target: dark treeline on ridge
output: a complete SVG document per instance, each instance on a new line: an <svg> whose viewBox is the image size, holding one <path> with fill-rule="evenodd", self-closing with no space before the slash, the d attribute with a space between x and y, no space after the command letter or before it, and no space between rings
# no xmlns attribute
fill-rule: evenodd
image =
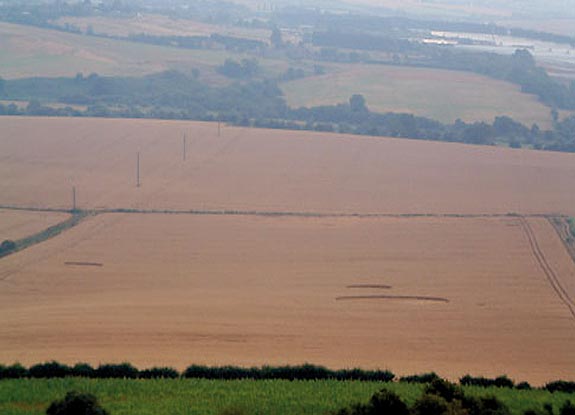
<svg viewBox="0 0 575 415"><path fill-rule="evenodd" d="M180 372L170 367L156 367L140 370L129 363L111 364L102 364L97 367L93 367L85 362L70 366L53 361L33 365L27 368L17 363L9 366L0 365L0 381L6 379L22 379L29 378L46 379L72 377L76 377L100 379L175 379L179 378L190 379L234 380L246 379L261 380L326 380L384 382L391 382L398 381L403 383L426 384L445 381L433 372L416 375L398 377L389 370L366 370L357 368L332 370L322 366L308 364L289 366L265 366L248 368L235 366L214 366L192 365ZM474 377L467 375L458 380L461 386L495 387L524 390L533 388L529 383L525 382L516 383L505 375L496 378ZM575 382L571 381L557 380L545 384L541 389L551 392L575 393Z"/></svg>
<svg viewBox="0 0 575 415"><path fill-rule="evenodd" d="M575 152L575 117L555 121L553 130L543 131L536 125L526 126L506 116L496 117L493 123L479 122L468 123L458 120L452 124L446 124L430 119L409 114L371 112L362 95L353 95L348 102L335 105L295 109L289 108L278 85L273 81L249 80L220 87L207 86L195 76L169 71L143 77L105 77L94 74L87 76L80 74L72 78L32 78L13 80L0 80L0 99L7 101L29 101L28 105L22 108L13 103L0 104L0 115L69 116L177 119L227 122L235 125L268 128L322 131L364 135L397 137L488 145L504 144L513 147L524 147L558 151ZM241 79L243 70L248 74L257 70L257 62L247 61L236 65L230 63L221 70L236 70ZM58 103L59 107L51 107L50 103Z"/></svg>

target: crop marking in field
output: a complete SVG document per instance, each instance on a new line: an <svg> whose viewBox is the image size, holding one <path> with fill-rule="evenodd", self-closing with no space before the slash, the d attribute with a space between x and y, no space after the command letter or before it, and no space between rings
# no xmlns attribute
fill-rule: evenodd
<svg viewBox="0 0 575 415"><path fill-rule="evenodd" d="M354 289L390 289L393 287L389 285L377 284L351 284L353 285L349 285L345 288Z"/></svg>
<svg viewBox="0 0 575 415"><path fill-rule="evenodd" d="M336 301L349 300L392 300L409 301L434 302L449 303L449 299L441 297L416 296L404 295L358 295L356 296L344 296L336 297Z"/></svg>
<svg viewBox="0 0 575 415"><path fill-rule="evenodd" d="M98 267L103 267L103 265L102 263L92 262L88 262L70 261L66 261L64 264L68 266L79 266Z"/></svg>

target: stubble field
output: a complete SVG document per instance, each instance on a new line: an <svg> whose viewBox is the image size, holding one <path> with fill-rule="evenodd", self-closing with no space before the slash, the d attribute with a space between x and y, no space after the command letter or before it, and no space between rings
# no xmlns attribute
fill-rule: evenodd
<svg viewBox="0 0 575 415"><path fill-rule="evenodd" d="M172 365L181 369L190 363L254 365L310 362L336 367L388 368L401 375L431 370L452 378L468 373L496 376L503 373L535 383L572 376L575 366L575 265L548 219L534 214L574 215L575 196L566 190L575 178L574 155L401 140L223 127L219 136L215 124L153 121L1 118L0 205L70 208L71 186L78 190L79 207L97 213L57 237L0 260L0 361L30 363L51 359L97 363L128 360L139 366ZM141 187L135 187L136 152L141 155ZM183 132L187 135L187 155L183 161ZM118 209L137 209L141 212L118 213Z"/></svg>
<svg viewBox="0 0 575 415"><path fill-rule="evenodd" d="M338 72L288 82L281 86L291 107L329 105L346 102L352 94L362 94L366 99L368 107L375 112L404 112L427 117L451 124L457 119L471 122L478 121L492 122L496 116L507 115L520 122L530 126L535 122L542 128L551 128L550 110L532 95L522 93L519 87L506 82L491 79L470 73L436 69L378 65L349 65L341 67Z"/></svg>

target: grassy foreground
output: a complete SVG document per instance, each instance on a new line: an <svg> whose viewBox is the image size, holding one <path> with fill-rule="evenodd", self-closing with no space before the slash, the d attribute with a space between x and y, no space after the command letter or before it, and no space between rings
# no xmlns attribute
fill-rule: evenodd
<svg viewBox="0 0 575 415"><path fill-rule="evenodd" d="M44 414L49 403L64 396L70 390L94 394L105 409L113 415L171 415L240 413L245 414L323 414L348 406L353 403L365 403L377 391L384 387L397 393L406 403L411 404L421 395L424 386L417 384L323 380L319 381L249 380L228 381L192 379L166 379L144 380L64 378L60 379L24 379L0 381L0 415L29 415ZM519 390L500 388L465 387L466 394L477 396L494 395L509 407L514 415L522 415L526 409L542 409L544 404L551 403L556 413L566 400L575 401L575 396L563 393L552 393L542 390Z"/></svg>

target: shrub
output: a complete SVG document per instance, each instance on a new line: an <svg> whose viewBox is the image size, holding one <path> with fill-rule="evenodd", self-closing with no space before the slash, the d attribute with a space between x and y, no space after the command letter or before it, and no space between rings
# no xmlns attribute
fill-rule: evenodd
<svg viewBox="0 0 575 415"><path fill-rule="evenodd" d="M64 399L53 402L46 410L46 415L108 415L108 412L100 406L95 396L89 394L85 394L72 391L67 393Z"/></svg>
<svg viewBox="0 0 575 415"><path fill-rule="evenodd" d="M490 397L482 397L477 400L479 405L478 406L479 414L484 415L511 415L509 408L496 398L492 396Z"/></svg>
<svg viewBox="0 0 575 415"><path fill-rule="evenodd" d="M527 382L519 382L515 387L516 389L521 390L530 390L532 389L531 385Z"/></svg>
<svg viewBox="0 0 575 415"><path fill-rule="evenodd" d="M400 378L400 382L415 383L430 383L435 380L440 379L440 378L436 373L432 372L429 373L416 375L406 376Z"/></svg>
<svg viewBox="0 0 575 415"><path fill-rule="evenodd" d="M356 380L371 381L386 382L390 382L394 380L395 376L391 371L387 370L382 371L380 370L364 370L357 368L352 369L344 369L336 371L334 374L335 379L340 380Z"/></svg>
<svg viewBox="0 0 575 415"><path fill-rule="evenodd" d="M545 389L551 392L558 392L575 393L575 382L559 380L560 381L554 381L546 384L544 388Z"/></svg>
<svg viewBox="0 0 575 415"><path fill-rule="evenodd" d="M10 240L4 240L0 245L0 255L6 254L16 249L16 244L14 241Z"/></svg>
<svg viewBox="0 0 575 415"><path fill-rule="evenodd" d="M383 389L382 390L374 394L371 399L369 405L371 414L402 415L408 415L409 411L406 405L396 393Z"/></svg>
<svg viewBox="0 0 575 415"><path fill-rule="evenodd" d="M456 399L462 400L464 395L462 390L456 385L452 383L442 379L435 379L425 387L425 394L438 396L444 399L448 402L452 402Z"/></svg>
<svg viewBox="0 0 575 415"><path fill-rule="evenodd" d="M24 378L28 376L28 370L18 363L8 366L0 366L0 379L15 379Z"/></svg>
<svg viewBox="0 0 575 415"><path fill-rule="evenodd" d="M425 394L421 398L417 400L414 406L412 411L413 415L440 415L447 414L448 408L448 404L446 400L440 396L436 395Z"/></svg>
<svg viewBox="0 0 575 415"><path fill-rule="evenodd" d="M96 369L95 373L95 377L100 378L137 378L139 372L135 367L128 363L123 363L121 364L109 364L101 365Z"/></svg>
<svg viewBox="0 0 575 415"><path fill-rule="evenodd" d="M174 379L179 377L179 373L175 369L167 367L154 367L156 368L147 369L140 371L138 377L143 379L162 378L170 378Z"/></svg>
<svg viewBox="0 0 575 415"><path fill-rule="evenodd" d="M30 377L35 378L62 378L71 375L71 369L67 366L59 363L55 361L35 365L30 367L28 371Z"/></svg>
<svg viewBox="0 0 575 415"><path fill-rule="evenodd" d="M514 387L514 382L505 375L498 377L494 379L493 385L497 387L512 388Z"/></svg>
<svg viewBox="0 0 575 415"><path fill-rule="evenodd" d="M575 415L575 405L572 404L570 400L566 400L560 410L560 415Z"/></svg>
<svg viewBox="0 0 575 415"><path fill-rule="evenodd" d="M490 386L513 388L515 383L505 375L493 379L482 377L474 377L467 375L460 379L460 384L463 385L469 386L492 387Z"/></svg>
<svg viewBox="0 0 575 415"><path fill-rule="evenodd" d="M326 379L349 380L377 381L388 382L393 380L395 376L392 372L375 370L373 371L366 371L359 369L347 369L335 371L330 370L322 366L308 364L296 366L268 366L249 368L244 368L232 366L214 367L209 367L197 365L189 366L181 375L186 378L225 379L273 379L296 380L313 380Z"/></svg>
<svg viewBox="0 0 575 415"><path fill-rule="evenodd" d="M78 363L73 367L71 369L71 376L90 378L95 377L95 373L96 373L95 369L90 365L86 363Z"/></svg>
<svg viewBox="0 0 575 415"><path fill-rule="evenodd" d="M338 415L378 415L382 414L389 415L409 415L409 409L399 396L393 392L383 389L373 395L368 404L357 404L348 408L344 408L336 413Z"/></svg>

